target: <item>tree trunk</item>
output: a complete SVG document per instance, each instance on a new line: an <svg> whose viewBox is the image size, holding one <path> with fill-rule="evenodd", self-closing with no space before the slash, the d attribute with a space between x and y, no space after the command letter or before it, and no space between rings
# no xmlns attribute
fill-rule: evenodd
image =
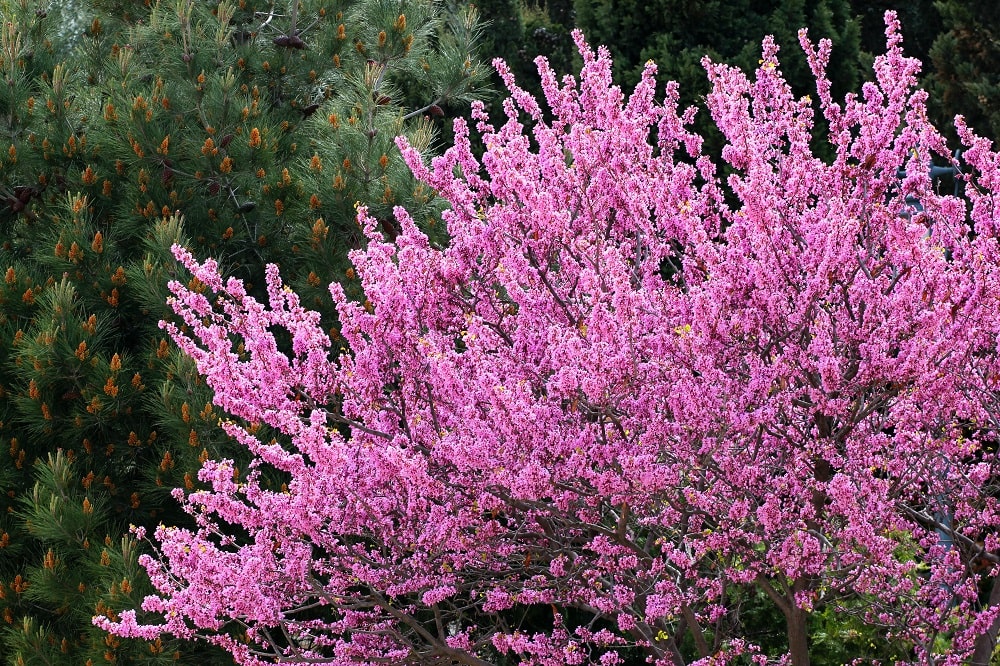
<svg viewBox="0 0 1000 666"><path fill-rule="evenodd" d="M792 666L809 666L810 662L808 640L807 619L808 615L806 611L798 607L795 602L795 592L805 589L806 579L800 577L796 579L790 589L784 594L779 593L764 576L757 576L756 583L775 604L786 618L786 629Z"/></svg>
<svg viewBox="0 0 1000 666"><path fill-rule="evenodd" d="M810 661L808 640L807 621L807 612L792 603L785 614L790 657L793 666L809 666Z"/></svg>
<svg viewBox="0 0 1000 666"><path fill-rule="evenodd" d="M969 666L989 666L996 646L998 635L1000 632L1000 618L998 618L992 624L986 632L978 638L975 645L975 649L970 659ZM990 607L1000 604L1000 576L994 579L988 602Z"/></svg>

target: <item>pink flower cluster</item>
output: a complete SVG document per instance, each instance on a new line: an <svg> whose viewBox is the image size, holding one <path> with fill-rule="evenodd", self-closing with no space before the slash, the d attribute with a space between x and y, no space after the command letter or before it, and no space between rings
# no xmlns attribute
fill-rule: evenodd
<svg viewBox="0 0 1000 666"><path fill-rule="evenodd" d="M496 63L511 91L502 128L491 127L481 106L473 110L487 150L476 159L465 124L457 121L455 146L428 164L402 140L403 154L416 175L448 200L448 247L434 247L401 208L396 241L383 240L364 207L358 210L370 244L352 255L368 304L353 303L333 284L345 347L335 345L270 267L266 306L179 247L174 251L213 296L174 283L172 305L187 327L165 326L215 391L215 403L236 418L224 427L257 461L247 478L235 478L229 462L208 462L198 477L212 489L179 496L199 528L157 530L160 558L143 560L159 593L143 604L161 623L95 621L120 635L201 637L227 647L241 663L487 663L502 654L526 664L616 664L623 649L640 650L654 664L768 662L727 617L740 590L761 590L787 621L790 664L808 664L807 614L826 607L855 613L907 647L912 663L958 664L995 642L1000 612L997 469L1000 309L1000 155L961 124L969 171L964 198L938 195L926 174L929 160L949 159L944 140L925 118L925 93L914 88L919 63L903 56L895 17L889 14L885 52L860 94L835 103L825 71L831 45L799 36L817 79L817 101L794 97L781 75L775 43L766 39L756 76L706 61L711 116L727 139L725 178L687 127L694 111L678 109L676 85L658 103L651 62L630 97L612 84L609 55L575 35L584 63L580 77L561 81L539 61L549 115ZM814 156L814 109L825 116L831 160ZM267 490L257 474L268 468L290 477L286 491ZM247 427L261 421L282 435L262 442ZM275 342L274 329L287 330L290 347Z"/></svg>

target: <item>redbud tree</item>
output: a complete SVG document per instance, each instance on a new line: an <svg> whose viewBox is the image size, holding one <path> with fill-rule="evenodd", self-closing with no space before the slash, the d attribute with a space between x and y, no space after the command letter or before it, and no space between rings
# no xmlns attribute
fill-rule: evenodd
<svg viewBox="0 0 1000 666"><path fill-rule="evenodd" d="M120 635L150 637L165 633L222 644L241 663L542 664L691 663L810 663L810 616L830 610L893 640L899 663L989 663L1000 624L998 462L1000 291L1000 155L958 121L968 171L963 199L934 192L927 162L949 156L944 141L925 116L926 94L914 87L919 63L903 56L895 16L887 15L887 49L859 95L834 102L825 69L831 44L799 35L817 81L817 100L793 97L768 38L755 77L707 60L710 115L726 138L726 177L687 129L694 112L678 110L676 84L657 102L652 62L630 97L611 84L611 60L575 35L584 63L580 77L561 81L540 61L546 111L497 64L511 91L502 128L490 127L481 106L474 111L487 150L475 158L465 124L457 123L455 146L428 165L401 139L403 153L417 177L449 200L447 247L434 246L402 208L395 211L400 232L390 243L363 207L357 214L370 242L351 257L368 300L355 303L331 285L341 330L332 338L270 267L267 303L258 302L213 262L198 263L181 247L174 251L198 279L195 289L172 284L177 322L164 324L215 391L215 403L233 417L224 426L256 459L248 472L225 460L206 462L199 477L211 490L175 494L197 521L197 530L162 527L155 534L160 556L143 561L159 593L117 622L94 620ZM764 599L785 619L786 642L777 651L756 645L739 616L746 599ZM814 157L814 108L826 117L829 161ZM267 491L259 479L279 473L287 483ZM283 435L266 441L255 436L261 423Z"/></svg>

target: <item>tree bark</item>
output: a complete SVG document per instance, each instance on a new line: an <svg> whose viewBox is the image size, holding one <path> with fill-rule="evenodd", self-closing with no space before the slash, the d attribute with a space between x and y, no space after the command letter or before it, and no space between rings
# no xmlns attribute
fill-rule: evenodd
<svg viewBox="0 0 1000 666"><path fill-rule="evenodd" d="M1000 618L997 618L992 624L987 631L976 640L975 648L969 662L970 666L989 666L997 643L998 633L1000 633ZM1000 576L994 579L988 602L990 607L1000 604Z"/></svg>
<svg viewBox="0 0 1000 666"><path fill-rule="evenodd" d="M807 624L807 612L792 603L786 613L787 636L789 645L789 652L793 666L809 666L810 661Z"/></svg>
<svg viewBox="0 0 1000 666"><path fill-rule="evenodd" d="M758 576L756 583L775 604L786 618L786 631L789 647L789 653L793 666L809 666L810 662L808 640L807 619L808 613L796 605L794 596L795 592L804 588L806 580L802 578L795 580L791 588L786 590L785 594L780 593L762 576Z"/></svg>

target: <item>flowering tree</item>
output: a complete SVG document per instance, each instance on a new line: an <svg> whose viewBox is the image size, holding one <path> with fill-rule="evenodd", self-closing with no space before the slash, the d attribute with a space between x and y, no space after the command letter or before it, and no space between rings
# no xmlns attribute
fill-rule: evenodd
<svg viewBox="0 0 1000 666"><path fill-rule="evenodd" d="M585 63L579 79L561 82L539 63L550 119L508 76L507 123L494 130L476 110L487 152L477 161L460 122L454 147L429 166L403 141L403 153L418 177L450 200L448 247L434 247L400 208L396 239L385 241L363 207L358 216L371 241L352 256L368 301L354 303L334 284L342 338L329 336L270 267L267 305L178 247L176 253L198 279L171 287L180 323L165 325L213 387L217 405L236 418L224 427L256 457L249 472L228 461L207 461L199 476L211 489L178 496L197 521L197 530L158 529L161 557L144 561L160 595L145 599L146 620L133 613L94 621L120 635L202 637L228 648L242 665L274 662L616 664L641 652L651 663L810 662L809 615L828 608L882 630L902 647L899 661L928 664L987 663L995 643L1000 607L996 445L1000 394L1000 232L997 222L1000 156L959 122L971 170L964 200L935 194L925 170L929 159L949 153L925 114L925 93L914 89L918 63L903 56L894 15L887 15L887 48L860 96L834 103L824 69L831 45L800 38L813 69L835 159L828 163L812 156L813 102L793 97L779 72L775 43L766 39L757 77L705 61L713 87L707 106L729 143L723 154L733 174L723 180L686 127L694 112L678 112L676 86L668 86L664 104L654 102L653 64L629 99L610 83L610 59L575 36ZM785 617L787 654L767 654L744 634L737 602L759 592ZM260 479L277 473L287 481L282 490L266 490ZM262 422L284 435L264 442L255 435Z"/></svg>

